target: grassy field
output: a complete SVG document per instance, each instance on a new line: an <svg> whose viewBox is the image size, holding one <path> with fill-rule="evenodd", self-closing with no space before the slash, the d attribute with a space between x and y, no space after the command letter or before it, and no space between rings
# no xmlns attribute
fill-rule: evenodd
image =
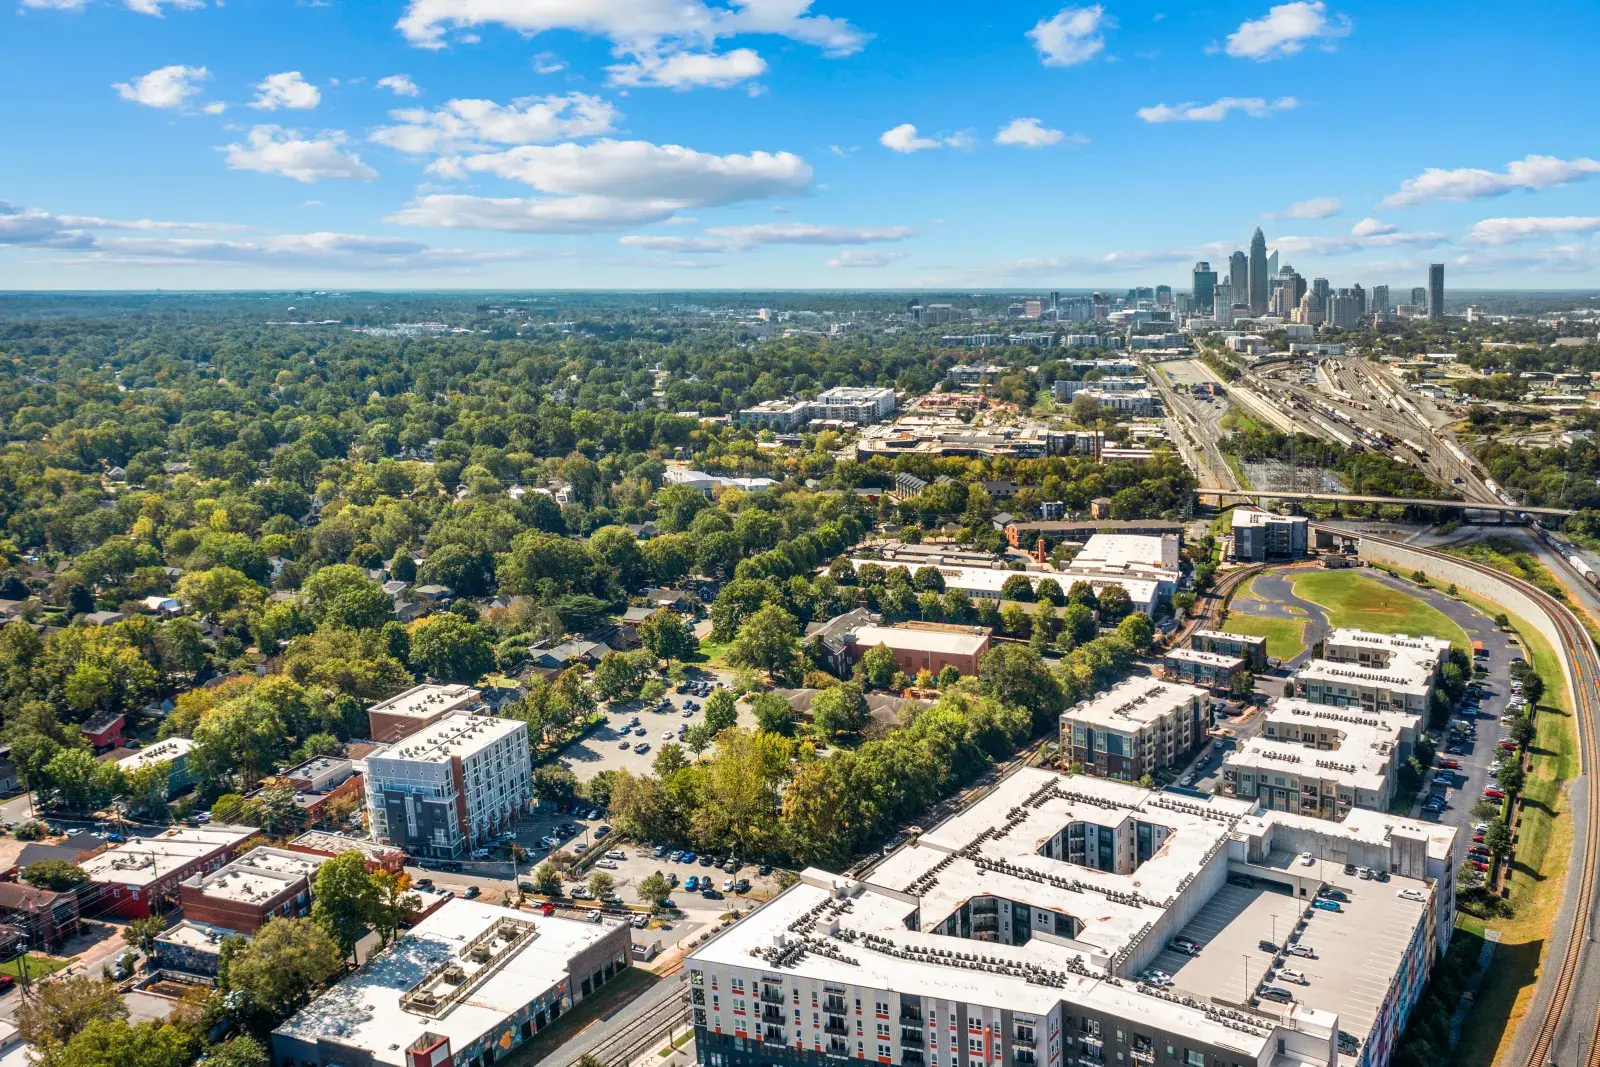
<svg viewBox="0 0 1600 1067"><path fill-rule="evenodd" d="M1509 575L1529 582L1548 594L1554 596L1575 609L1575 614L1593 639L1600 645L1600 625L1582 603L1574 601L1561 579L1529 552L1523 544L1504 538L1486 538L1470 544L1446 550L1450 554L1485 565Z"/></svg>
<svg viewBox="0 0 1600 1067"><path fill-rule="evenodd" d="M1237 432L1264 431L1268 429L1241 407L1237 405L1230 404L1229 411L1219 422L1219 427L1226 432Z"/></svg>
<svg viewBox="0 0 1600 1067"><path fill-rule="evenodd" d="M1381 633L1401 633L1413 636L1434 636L1450 640L1455 647L1470 652L1470 643L1464 630L1441 612L1423 601L1351 571L1310 571L1295 579L1293 586L1296 596L1324 607L1333 627L1350 627Z"/></svg>
<svg viewBox="0 0 1600 1067"><path fill-rule="evenodd" d="M1305 649L1304 639L1305 621L1262 617L1231 612L1223 627L1226 632L1245 635L1266 637L1266 654L1272 658L1286 661L1301 654Z"/></svg>

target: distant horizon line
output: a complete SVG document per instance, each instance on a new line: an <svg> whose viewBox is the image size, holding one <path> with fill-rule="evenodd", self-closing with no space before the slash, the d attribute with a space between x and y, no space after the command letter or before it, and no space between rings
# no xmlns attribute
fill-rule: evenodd
<svg viewBox="0 0 1600 1067"><path fill-rule="evenodd" d="M298 294L304 296L368 294L471 294L475 293L578 294L674 294L789 293L942 294L968 293L978 295L1036 292L1071 294L1113 293L1134 288L1156 288L1148 285L1083 287L1079 286L1046 285L1038 287L974 287L952 288L922 287L838 287L664 288L660 287L506 288L443 287L389 288L272 287L225 289L0 289L0 299L19 296L123 296L146 295L177 296ZM1473 294L1591 294L1600 299L1600 286L1568 289L1536 288L1450 288L1446 296ZM1174 294L1191 291L1173 287Z"/></svg>

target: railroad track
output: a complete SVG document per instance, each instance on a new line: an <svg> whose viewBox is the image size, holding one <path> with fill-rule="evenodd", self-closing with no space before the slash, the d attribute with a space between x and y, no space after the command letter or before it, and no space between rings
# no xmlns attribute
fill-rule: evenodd
<svg viewBox="0 0 1600 1067"><path fill-rule="evenodd" d="M1483 565L1432 550L1403 545L1398 546L1459 565L1512 585L1539 604L1555 624L1570 652L1573 676L1573 709L1579 737L1580 767L1587 788L1587 823L1581 863L1578 899L1569 934L1544 1014L1525 1061L1526 1067L1554 1067L1553 1048L1566 1020L1589 936L1600 851L1600 761L1596 757L1596 713L1600 698L1600 659L1586 631L1565 603L1532 585ZM1583 1061L1586 1067L1600 1067L1600 1015L1596 1015Z"/></svg>

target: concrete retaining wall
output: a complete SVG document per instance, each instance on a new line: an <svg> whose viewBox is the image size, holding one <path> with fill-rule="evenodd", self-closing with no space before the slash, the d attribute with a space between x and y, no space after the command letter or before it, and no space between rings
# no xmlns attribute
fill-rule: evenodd
<svg viewBox="0 0 1600 1067"><path fill-rule="evenodd" d="M1454 559L1442 559L1398 542L1363 535L1359 540L1358 553L1363 560L1375 565L1392 567L1406 576L1419 569L1437 582L1454 584L1460 589L1471 593L1528 622L1547 640L1559 658L1570 692L1577 693L1569 656L1559 629L1540 604L1510 581L1484 574Z"/></svg>

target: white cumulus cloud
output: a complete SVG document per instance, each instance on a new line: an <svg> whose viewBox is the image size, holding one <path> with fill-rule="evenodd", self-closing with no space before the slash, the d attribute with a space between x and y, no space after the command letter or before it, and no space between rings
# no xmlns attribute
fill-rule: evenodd
<svg viewBox="0 0 1600 1067"><path fill-rule="evenodd" d="M1353 236L1362 237L1380 236L1394 233L1398 228L1394 225L1370 216L1362 219L1353 226L1351 232Z"/></svg>
<svg viewBox="0 0 1600 1067"><path fill-rule="evenodd" d="M1485 244L1500 245L1544 237L1577 234L1589 234L1600 232L1600 217L1580 216L1556 217L1508 217L1484 219L1474 224L1468 232L1469 239Z"/></svg>
<svg viewBox="0 0 1600 1067"><path fill-rule="evenodd" d="M1029 148L1039 148L1059 143L1066 137L1062 131L1043 127L1040 119L1032 117L1021 117L1013 120L999 130L994 139L996 144L1019 146Z"/></svg>
<svg viewBox="0 0 1600 1067"><path fill-rule="evenodd" d="M1323 0L1296 0L1290 3L1273 6L1266 15L1258 19L1245 21L1227 38L1226 51L1229 56L1265 61L1293 55L1303 51L1308 42L1319 40L1328 41L1346 36L1352 31L1352 25L1347 17L1341 15L1330 18Z"/></svg>
<svg viewBox="0 0 1600 1067"><path fill-rule="evenodd" d="M389 90L398 96L416 97L422 92L410 76L403 74L395 74L380 78L376 83L377 87Z"/></svg>
<svg viewBox="0 0 1600 1067"><path fill-rule="evenodd" d="M255 125L250 131L245 144L235 143L223 147L227 166L231 169L282 175L308 184L323 179L376 180L378 173L342 147L346 139L342 131L327 131L309 138L302 137L299 132L274 125Z"/></svg>
<svg viewBox="0 0 1600 1067"><path fill-rule="evenodd" d="M972 138L968 133L958 133L946 136L926 137L920 136L915 124L905 123L885 131L879 138L879 143L899 153L911 153L923 150L945 147L965 147L971 144Z"/></svg>
<svg viewBox="0 0 1600 1067"><path fill-rule="evenodd" d="M1295 97L1282 97L1269 102L1263 98L1223 97L1209 104L1198 104L1191 102L1173 106L1163 104L1139 109L1136 115L1148 123L1159 124L1177 122L1220 122L1237 110L1253 118L1261 118L1299 106Z"/></svg>
<svg viewBox="0 0 1600 1067"><path fill-rule="evenodd" d="M170 65L160 68L126 83L117 83L113 85L122 99L154 108L167 109L182 108L201 91L201 83L209 77L209 71L203 66Z"/></svg>
<svg viewBox="0 0 1600 1067"><path fill-rule="evenodd" d="M576 92L570 94L520 98L507 105L480 99L455 99L436 109L402 109L389 113L398 125L378 128L369 136L372 141L414 155L458 152L475 146L543 143L611 133L619 116L614 106L599 97Z"/></svg>
<svg viewBox="0 0 1600 1067"><path fill-rule="evenodd" d="M1433 200L1464 201L1501 195L1517 189L1542 190L1571 183L1600 173L1600 162L1584 157L1568 161L1552 156L1529 155L1523 159L1509 163L1504 171L1497 172L1473 168L1448 169L1428 168L1421 175L1403 181L1400 190L1384 199L1385 206L1409 206Z"/></svg>
<svg viewBox="0 0 1600 1067"><path fill-rule="evenodd" d="M1062 8L1056 15L1038 22L1027 34L1046 66L1069 66L1086 62L1104 50L1105 41L1101 31L1115 25L1106 15L1102 5L1096 4L1091 6Z"/></svg>
<svg viewBox="0 0 1600 1067"><path fill-rule="evenodd" d="M281 108L304 110L315 108L321 101L320 89L306 81L299 71L288 71L269 75L255 87L259 93L250 106L257 109L274 110Z"/></svg>
<svg viewBox="0 0 1600 1067"><path fill-rule="evenodd" d="M675 201L620 200L593 196L530 198L490 198L457 194L432 194L418 198L385 221L410 226L543 234L580 234L633 227L668 220L682 206Z"/></svg>
<svg viewBox="0 0 1600 1067"><path fill-rule="evenodd" d="M1284 213L1284 217L1295 219L1324 219L1340 213L1344 205L1338 197L1326 196L1313 198L1293 203Z"/></svg>
<svg viewBox="0 0 1600 1067"><path fill-rule="evenodd" d="M679 52L663 54L640 54L628 62L607 67L610 84L632 87L655 86L684 90L699 87L727 87L759 76L768 70L767 62L751 48L739 48L722 54L703 52Z"/></svg>

